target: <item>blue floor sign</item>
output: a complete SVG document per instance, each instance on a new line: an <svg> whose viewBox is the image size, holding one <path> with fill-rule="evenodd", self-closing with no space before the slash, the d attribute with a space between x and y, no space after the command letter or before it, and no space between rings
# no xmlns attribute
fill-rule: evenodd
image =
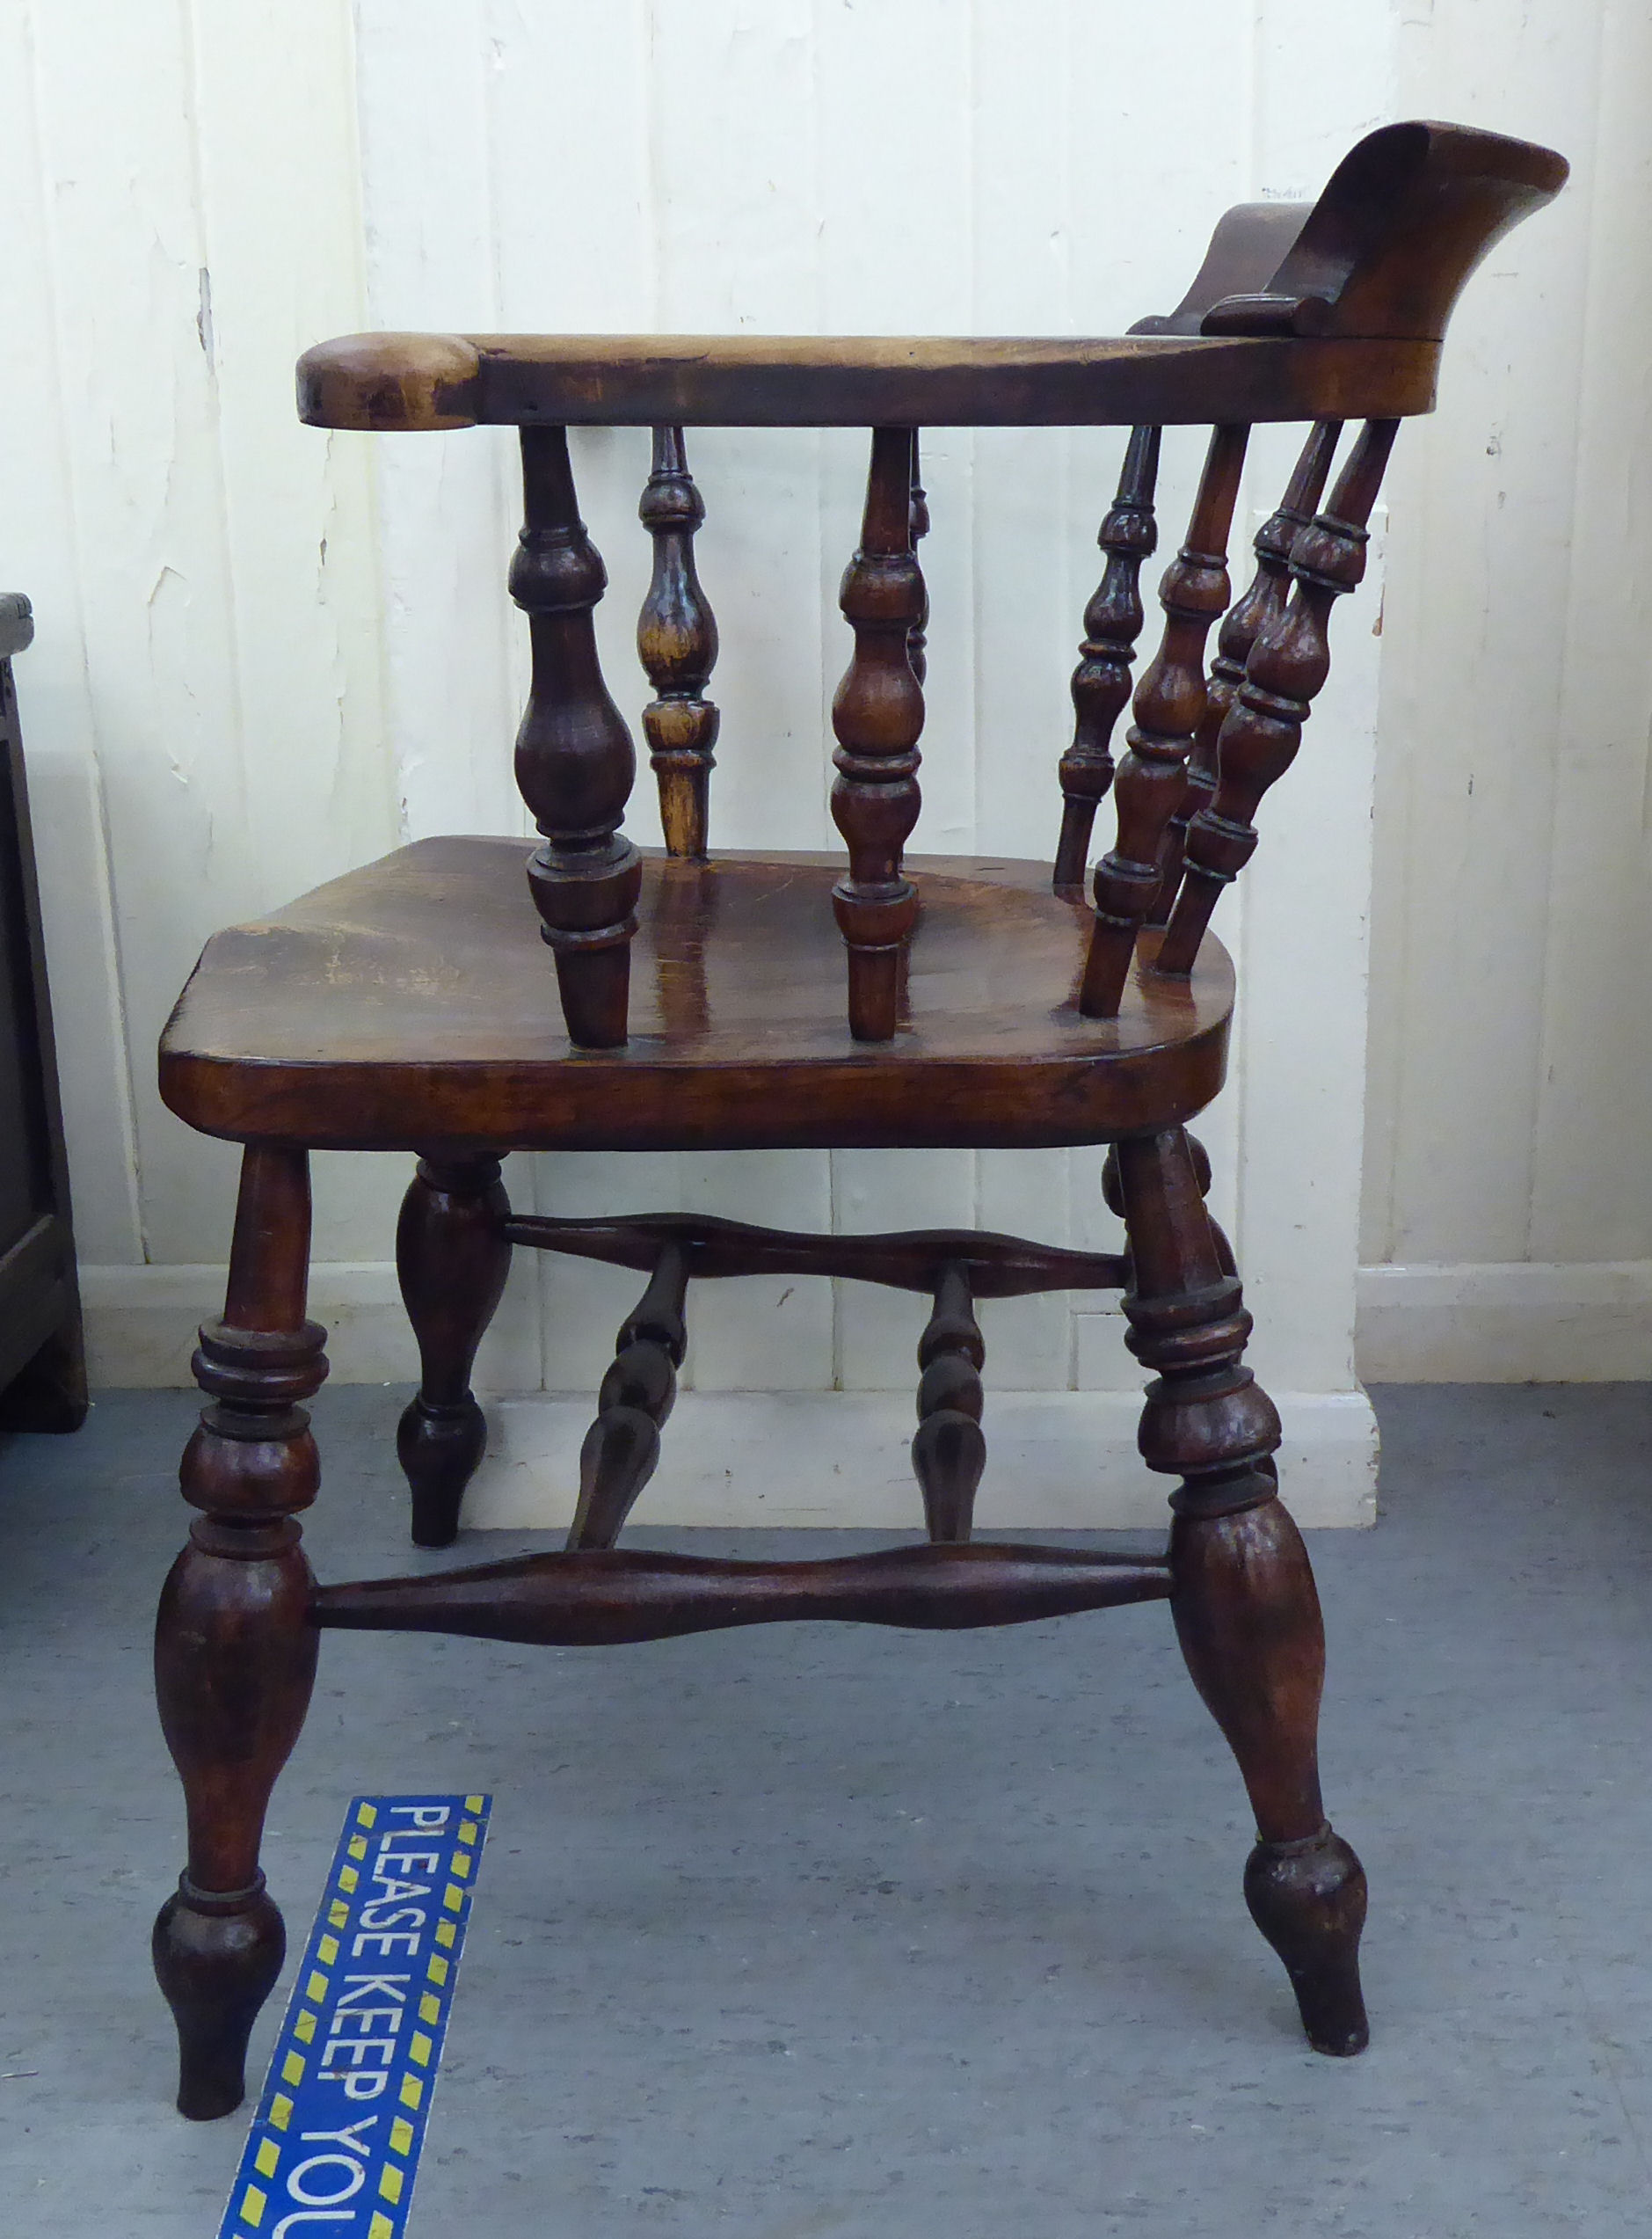
<svg viewBox="0 0 1652 2239"><path fill-rule="evenodd" d="M488 1797L372 1796L353 1799L219 2235L222 2239L403 2239L487 1825Z"/></svg>

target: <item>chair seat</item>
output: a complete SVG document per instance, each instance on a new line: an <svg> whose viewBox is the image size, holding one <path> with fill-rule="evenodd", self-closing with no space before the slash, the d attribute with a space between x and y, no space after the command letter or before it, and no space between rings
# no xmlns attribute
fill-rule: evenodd
<svg viewBox="0 0 1652 2239"><path fill-rule="evenodd" d="M1190 981L1159 981L1149 969L1158 936L1151 935L1117 1019L1084 1018L1075 1001L1091 915L1086 904L1052 894L1047 864L957 858L908 859L921 897L899 1027L893 1043L857 1045L846 1023L844 954L829 901L842 858L801 854L717 857L707 864L648 857L631 959L630 1039L622 1049L576 1052L564 1033L554 971L523 874L529 845L520 838L448 837L420 842L323 886L266 920L224 930L209 942L163 1036L160 1086L168 1106L199 1131L238 1141L291 1141L317 1148L405 1149L1049 1145L1095 1141L1187 1120L1211 1101L1223 1081L1234 976L1220 944L1208 937Z"/></svg>

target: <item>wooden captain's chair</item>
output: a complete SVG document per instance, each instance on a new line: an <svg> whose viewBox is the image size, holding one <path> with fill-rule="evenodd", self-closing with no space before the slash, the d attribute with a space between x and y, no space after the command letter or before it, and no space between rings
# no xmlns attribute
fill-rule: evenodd
<svg viewBox="0 0 1652 2239"><path fill-rule="evenodd" d="M209 944L164 1032L162 1093L191 1127L245 1146L224 1314L202 1330L194 1369L209 1401L182 1463L184 1497L200 1512L163 1594L156 1650L162 1718L189 1801L188 1866L156 1925L156 1966L180 2031L183 2111L212 2117L239 2104L248 2031L280 1967L284 1929L258 1863L266 1802L305 1715L322 1629L412 1629L560 1645L624 1642L802 1615L929 1628L994 1624L1167 1598L1192 1676L1240 1761L1259 1831L1244 1877L1251 1913L1288 1969L1312 2044L1346 2055L1367 2040L1356 1955L1366 1901L1360 1863L1324 1817L1315 1755L1323 1633L1304 1546L1276 1491L1279 1419L1241 1359L1250 1325L1228 1243L1204 1208L1209 1165L1185 1128L1222 1086L1234 983L1209 916L1255 845L1258 803L1291 762L1327 667L1329 609L1361 578L1368 520L1401 419L1430 409L1446 317L1466 275L1502 233L1557 192L1568 167L1547 150L1479 132L1415 122L1375 131L1343 160L1317 202L1231 212L1179 310L1107 341L368 335L323 345L300 362L300 411L316 427L398 432L520 427L527 512L509 588L529 618L534 673L514 766L542 842L474 836L420 842ZM324 1377L324 1331L305 1317L312 1148L417 1154L396 1244L422 1375L398 1435L420 1544L449 1542L484 1435L469 1372L517 1246L633 1266L645 1282L601 1387L567 1550L445 1573L317 1586L299 1543L320 1470L303 1404ZM1077 670L1055 864L912 859L924 674L918 430L925 426L1117 426L1132 430ZM928 1299L913 1455L928 1535L910 1547L824 1562L745 1563L622 1550L615 1543L654 1464L682 1355L689 1284L762 1272L855 1278ZM716 629L692 557L703 508L688 468L685 427L851 425L873 430L862 533L841 590L855 648L833 706L841 858L708 853ZM584 1222L514 1214L499 1163L510 1150L1098 1145L1128 1248L1119 1258L965 1230L865 1236L790 1234L669 1213ZM1132 1353L1152 1372L1139 1437L1145 1463L1175 1481L1168 1549L1152 1558L970 1541L983 1462L980 1298L1120 1287ZM599 669L592 618L606 578L578 514L565 431L570 423L652 427L654 465L641 505L656 556L638 642L655 696L643 713L668 845L646 857L623 835L634 747ZM1161 427L1208 424L1211 448L1116 773L1110 740L1130 690ZM1309 424L1282 504L1255 539L1255 579L1231 606L1226 548L1251 425ZM1084 893L1093 817L1110 786L1118 826Z"/></svg>

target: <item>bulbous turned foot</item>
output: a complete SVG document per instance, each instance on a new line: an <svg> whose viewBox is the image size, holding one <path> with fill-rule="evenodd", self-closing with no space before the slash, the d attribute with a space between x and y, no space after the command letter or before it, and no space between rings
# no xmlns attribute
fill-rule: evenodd
<svg viewBox="0 0 1652 2239"><path fill-rule="evenodd" d="M1254 1922L1286 1966L1309 2042L1317 2052L1341 2058L1357 2054L1367 2046L1369 2031L1358 1973L1357 1948L1366 1914L1367 1887L1364 1870L1351 1847L1327 1825L1314 1836L1293 1842L1258 1842L1248 1860L1243 1885Z"/></svg>
<svg viewBox="0 0 1652 2239"><path fill-rule="evenodd" d="M468 1392L462 1400L435 1405L417 1396L404 1410L397 1429L397 1451L411 1493L411 1538L420 1547L445 1548L456 1538L464 1490L485 1449L486 1428L483 1410Z"/></svg>
<svg viewBox="0 0 1652 2239"><path fill-rule="evenodd" d="M253 2023L280 1975L286 1948L285 1925L260 1877L250 1889L222 1894L195 1891L185 1878L161 1909L153 1931L152 1950L156 1974L177 2024L180 2056L178 2111L192 2120L210 2120L234 2111L245 2099L245 2055Z"/></svg>

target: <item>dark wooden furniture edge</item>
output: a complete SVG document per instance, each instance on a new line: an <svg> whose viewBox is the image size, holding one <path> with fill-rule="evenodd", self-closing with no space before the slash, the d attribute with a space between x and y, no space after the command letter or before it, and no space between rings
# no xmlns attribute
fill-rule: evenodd
<svg viewBox="0 0 1652 2239"><path fill-rule="evenodd" d="M0 724L6 750L4 773L17 852L18 891L11 902L19 981L10 998L24 1010L35 1064L25 1090L33 1095L49 1205L0 1255L0 1431L68 1432L82 1425L88 1407L84 1340L49 989L47 979L25 770L11 675L11 656L27 648L33 638L33 612L26 595L0 594L0 676L4 677Z"/></svg>

